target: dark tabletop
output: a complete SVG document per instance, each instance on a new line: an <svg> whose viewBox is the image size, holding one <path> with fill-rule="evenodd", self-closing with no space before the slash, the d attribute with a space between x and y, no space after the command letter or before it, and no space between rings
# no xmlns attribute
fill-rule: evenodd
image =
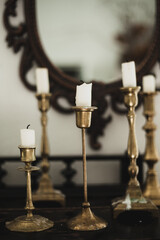
<svg viewBox="0 0 160 240"><path fill-rule="evenodd" d="M150 221L143 223L136 223L132 224L128 223L122 223L117 220L112 220L111 214L111 208L106 206L107 207L93 207L92 210L97 216L102 216L108 223L108 227L102 230L86 232L81 232L69 230L67 226L67 221L78 213L82 209L78 208L64 208L36 209L35 213L39 215L44 216L55 222L53 228L47 230L42 232L34 233L25 233L11 232L5 228L5 222L13 219L18 216L24 215L25 211L18 209L0 209L0 239L5 240L20 240L25 239L29 240L36 239L40 240L44 239L48 240L52 239L57 240L63 240L67 239L70 240L74 239L79 240L88 239L86 240L121 239L147 239L145 240L154 239L160 239L160 223L159 219Z"/></svg>
<svg viewBox="0 0 160 240"><path fill-rule="evenodd" d="M91 205L92 210L96 215L105 219L108 223L107 228L100 230L96 231L84 232L73 231L68 229L67 225L67 221L81 211L82 194L81 187L70 190L66 190L67 196L67 203L66 207L58 207L55 205L50 203L50 205L44 203L41 207L37 205L36 209L34 213L48 218L54 222L54 226L52 228L42 232L34 233L25 233L11 232L5 228L5 222L13 219L18 216L24 215L26 213L23 208L25 204L25 189L13 189L13 188L0 191L0 240L30 240L34 239L41 240L70 240L74 239L79 240L93 240L122 239L120 240L133 239L141 240L143 239L147 240L152 239L160 239L160 219L148 218L143 214L143 220L135 217L135 214L126 216L117 220L112 220L112 209L110 203L113 197L117 197L120 193L122 194L124 190L123 187L113 186L112 187L106 186L98 186L96 187L89 187L89 198Z"/></svg>

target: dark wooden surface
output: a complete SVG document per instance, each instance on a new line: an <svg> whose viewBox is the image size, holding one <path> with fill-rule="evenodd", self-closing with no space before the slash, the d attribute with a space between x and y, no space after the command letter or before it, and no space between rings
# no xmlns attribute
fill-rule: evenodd
<svg viewBox="0 0 160 240"><path fill-rule="evenodd" d="M129 239L146 240L153 239L160 239L160 220L158 219L146 218L144 214L142 217L143 221L138 218L133 219L129 216L124 219L114 220L112 218L112 209L110 204L112 199L118 196L123 195L125 187L123 186L104 186L88 186L89 200L91 204L91 208L95 214L104 218L108 223L108 227L105 229L97 231L86 232L82 232L72 231L67 228L67 220L71 218L77 214L81 209L80 207L83 200L83 190L81 186L76 187L71 189L61 189L67 194L66 199L67 199L65 208L59 207L54 203L45 203L37 207L34 213L47 217L55 222L54 227L48 230L42 232L36 233L23 233L11 232L5 228L5 222L13 219L18 216L25 214L25 210L23 208L25 204L25 188L11 188L0 190L0 240L30 240L34 239L41 240L48 240L52 239L57 240L95 240L120 239L124 240Z"/></svg>
<svg viewBox="0 0 160 240"><path fill-rule="evenodd" d="M54 221L54 227L48 230L42 232L36 233L23 233L11 232L5 228L5 222L13 219L18 216L24 215L25 211L16 208L14 209L0 209L0 240L9 240L36 239L40 240L44 239L48 240L52 239L59 240L66 240L64 239L70 240L74 239L81 240L91 240L98 239L96 240L110 239L139 239L137 240L144 239L148 240L151 239L160 239L160 221L153 220L146 223L126 224L122 223L118 221L113 221L111 215L112 217L112 212L109 206L104 207L92 207L92 211L97 215L103 217L108 223L107 229L99 230L100 231L82 232L72 231L68 229L67 224L67 220L71 218L77 214L80 210L80 208L76 208L70 207L62 208L36 209L35 213L49 218L49 219Z"/></svg>

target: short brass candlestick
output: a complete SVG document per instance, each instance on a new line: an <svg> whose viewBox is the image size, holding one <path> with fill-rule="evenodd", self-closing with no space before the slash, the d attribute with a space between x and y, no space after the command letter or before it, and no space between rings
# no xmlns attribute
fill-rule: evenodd
<svg viewBox="0 0 160 240"><path fill-rule="evenodd" d="M90 208L90 203L88 202L87 189L87 174L86 157L85 138L85 129L90 127L91 123L91 118L92 112L96 109L98 108L94 107L82 107L76 106L78 107L73 107L76 113L76 123L77 127L82 129L82 144L83 164L83 172L84 192L84 201L82 205L82 212L77 216L68 221L68 227L73 230L81 231L85 231L98 230L106 227L107 223L102 219L98 217L93 214Z"/></svg>
<svg viewBox="0 0 160 240"><path fill-rule="evenodd" d="M25 148L21 146L18 148L20 149L21 161L25 163L25 167L24 168L20 168L18 169L26 172L27 180L27 190L26 205L25 209L27 210L27 215L22 216L18 217L12 221L10 222L6 222L6 226L9 230L13 231L24 232L36 232L45 230L52 227L54 224L53 222L44 217L42 217L38 215L33 215L32 210L33 212L34 208L32 200L31 181L31 172L39 169L39 168L31 166L31 163L36 160L35 155L35 147L29 147Z"/></svg>
<svg viewBox="0 0 160 240"><path fill-rule="evenodd" d="M153 203L159 206L160 206L160 189L158 181L157 174L155 169L155 165L159 160L159 158L155 143L155 134L156 126L153 121L154 115L155 115L154 104L154 98L157 93L155 92L143 92L144 108L144 115L146 118L146 123L143 128L145 130L146 134L146 147L144 157L144 161L147 163L148 167L144 191L143 190L143 195L147 198L151 199Z"/></svg>
<svg viewBox="0 0 160 240"><path fill-rule="evenodd" d="M48 173L49 171L49 163L48 159L49 153L49 146L48 141L46 128L47 126L47 114L46 114L50 106L50 99L52 95L49 93L45 93L41 94L37 94L36 96L38 100L38 105L39 109L42 113L41 121L42 127L42 133L41 150L41 154L42 160L41 164L42 174L39 182L39 186L37 191L33 194L33 201L52 201L59 202L62 206L65 205L65 198L64 194L61 193L61 191L54 189L53 186L51 179Z"/></svg>
<svg viewBox="0 0 160 240"><path fill-rule="evenodd" d="M118 217L119 214L127 210L142 211L149 211L154 217L158 216L158 210L156 206L149 200L148 200L143 197L139 182L137 179L138 171L138 167L136 163L136 160L138 156L138 151L136 138L135 131L135 107L137 106L138 100L137 95L140 90L140 87L127 87L125 88L121 88L121 90L124 95L124 103L125 105L128 109L128 116L127 114L129 125L129 129L128 150L128 155L130 159L130 164L128 169L130 177L130 178L126 192L126 194L125 198L120 201L116 202L118 203L113 203L114 210L113 211L113 216L114 218Z"/></svg>

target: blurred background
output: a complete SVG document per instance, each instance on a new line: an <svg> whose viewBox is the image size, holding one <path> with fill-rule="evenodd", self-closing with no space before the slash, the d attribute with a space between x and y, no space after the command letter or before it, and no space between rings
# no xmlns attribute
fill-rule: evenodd
<svg viewBox="0 0 160 240"><path fill-rule="evenodd" d="M137 63L143 59L152 40L152 36L155 25L155 1L144 0L138 1L84 0L80 1L70 0L66 1L62 0L36 0L36 6L37 22L40 39L47 55L54 64L63 70L84 81L88 82L92 80L101 81L106 83L113 82L121 77L121 64L125 59L129 60L136 59ZM5 5L5 0L0 0L0 14L1 18L0 29L0 74L1 78L0 93L0 104L1 108L0 121L1 128L0 135L0 157L19 157L19 151L18 146L20 143L20 129L26 128L29 123L36 132L36 150L37 156L40 156L41 131L40 114L35 93L27 90L20 80L19 71L19 66L22 50L15 55L11 49L9 49L5 40L7 33L3 23L3 13ZM51 156L62 156L81 155L81 133L75 124L75 118L74 114L68 115L63 115L51 108L48 113L48 134ZM112 114L113 118L112 122L105 128L104 133L99 140L102 145L101 149L95 150L90 147L87 135L87 155L124 154L127 149L128 131L128 123L125 115L119 115L113 112L109 107L104 115ZM89 161L88 166L88 184L119 183L120 179L120 161ZM21 163L17 161L16 163L4 163L2 168L7 170L8 174L3 178L3 182L10 186L15 185L25 185L25 176L20 172L16 170ZM143 106L136 111L136 130L139 152L143 155L145 147L145 134L142 128L145 122L143 114ZM63 162L51 162L50 174L55 184L60 184L64 182L64 179L60 172L65 167ZM156 115L154 121L157 126L156 137L156 144L159 151L160 147L160 96L157 95L155 101ZM12 17L11 21L14 26L24 21L23 1L18 1L17 10L17 17ZM77 172L74 178L74 183L82 183L82 164L79 160L72 165ZM159 63L156 63L152 71L156 74L157 86L160 87L160 74ZM28 77L32 83L35 83L35 72L36 66L28 73ZM158 163L156 167L160 180L160 164ZM145 177L146 167L144 163L144 175ZM67 104L62 98L62 104Z"/></svg>

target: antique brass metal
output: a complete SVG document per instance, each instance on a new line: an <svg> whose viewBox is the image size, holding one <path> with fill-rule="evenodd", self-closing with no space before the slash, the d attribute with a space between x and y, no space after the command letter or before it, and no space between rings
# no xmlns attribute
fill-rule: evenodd
<svg viewBox="0 0 160 240"><path fill-rule="evenodd" d="M129 128L128 149L128 155L130 159L130 164L128 169L130 177L130 178L126 191L126 196L122 199L112 204L114 208L113 211L113 218L117 218L119 214L127 210L149 211L153 216L158 217L158 210L156 206L149 200L144 198L141 189L139 182L137 179L138 171L138 167L136 163L136 160L138 156L138 151L136 138L135 131L135 107L137 106L138 100L137 95L140 90L140 87L129 87L127 88L121 88L121 90L124 95L124 103L128 110L128 114L127 115L129 124Z"/></svg>
<svg viewBox="0 0 160 240"><path fill-rule="evenodd" d="M87 189L87 173L86 156L85 137L85 129L90 127L91 121L91 112L98 108L94 107L73 107L76 113L76 123L77 127L82 129L82 144L83 164L83 173L84 193L84 202L82 205L82 212L77 216L73 218L68 221L68 227L73 230L81 231L85 231L98 230L106 227L107 223L102 219L98 217L93 214L90 208L90 203L88 202Z"/></svg>
<svg viewBox="0 0 160 240"><path fill-rule="evenodd" d="M154 115L155 115L154 102L155 95L158 94L155 92L145 92L141 94L143 94L144 106L144 115L146 118L146 123L143 128L145 130L146 134L146 145L144 157L144 161L148 164L148 168L143 195L148 198L152 200L152 201L155 205L160 206L160 188L157 175L155 168L155 164L159 161L159 158L155 143L155 134L156 126L153 121Z"/></svg>
<svg viewBox="0 0 160 240"><path fill-rule="evenodd" d="M25 148L21 146L19 146L20 149L21 161L25 163L25 167L23 168L19 168L19 170L24 171L26 172L27 182L27 190L26 205L25 209L27 210L27 215L21 216L9 222L6 222L6 226L10 231L25 232L36 232L45 230L52 227L54 224L53 222L46 218L38 215L33 215L32 210L33 212L34 208L32 200L31 180L31 172L40 169L37 167L31 166L31 163L36 160L35 155L35 147Z"/></svg>
<svg viewBox="0 0 160 240"><path fill-rule="evenodd" d="M107 223L102 219L94 215L90 208L90 204L87 202L82 204L82 212L68 222L68 225L70 229L80 231L89 231L102 229L106 227L107 227Z"/></svg>
<svg viewBox="0 0 160 240"><path fill-rule="evenodd" d="M37 94L36 96L38 100L38 105L39 109L42 113L41 121L42 127L42 131L41 150L41 155L42 159L41 164L42 174L39 182L39 186L37 191L33 194L33 201L52 201L59 202L63 207L65 204L65 195L59 190L54 189L51 179L48 173L49 171L49 163L48 159L49 153L49 146L48 141L46 128L47 126L47 114L46 114L50 106L50 99L52 95L51 93L46 94L42 93L44 94Z"/></svg>
<svg viewBox="0 0 160 240"><path fill-rule="evenodd" d="M79 128L89 128L91 124L92 112L98 108L96 107L80 107L74 106L76 107L71 107L75 110L76 114L76 126Z"/></svg>

